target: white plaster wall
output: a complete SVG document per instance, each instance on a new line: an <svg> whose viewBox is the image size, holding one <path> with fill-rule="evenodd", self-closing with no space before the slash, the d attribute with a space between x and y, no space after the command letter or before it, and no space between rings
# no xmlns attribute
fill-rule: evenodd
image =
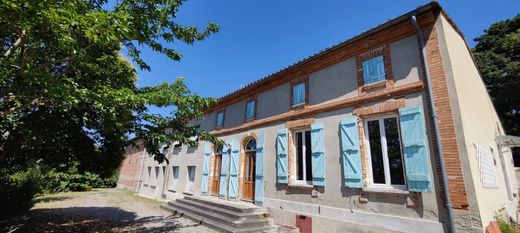
<svg viewBox="0 0 520 233"><path fill-rule="evenodd" d="M505 185L505 180L495 139L496 136L504 134L502 127L477 68L474 64L463 38L456 32L442 15L441 20L450 61L453 74L462 123L463 132L457 132L457 134L462 133L465 140L464 144L467 154L461 154L469 159L470 168L474 183L475 191L483 227L488 225L489 221L492 221L496 212L505 207L516 209L517 199L513 202L509 201ZM499 188L484 188L480 180L480 175L479 164L476 158L475 143L483 146L488 150L492 150L496 164L495 168L498 175ZM505 152L507 174L511 182L512 190L516 190L516 184L513 167L511 153Z"/></svg>

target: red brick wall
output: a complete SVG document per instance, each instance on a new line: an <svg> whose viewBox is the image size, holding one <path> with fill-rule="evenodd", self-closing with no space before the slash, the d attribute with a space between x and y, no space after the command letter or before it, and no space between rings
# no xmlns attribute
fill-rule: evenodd
<svg viewBox="0 0 520 233"><path fill-rule="evenodd" d="M121 165L120 170L118 181L118 185L132 190L136 188L138 183L138 178L142 160L144 153L144 147L140 146L136 147L132 146L127 146L125 153L125 158Z"/></svg>
<svg viewBox="0 0 520 233"><path fill-rule="evenodd" d="M456 137L446 78L439 46L438 35L434 23L425 24L421 22L426 44L426 50L428 61L428 68L430 72L432 87L432 94L437 113L443 153L446 167L446 171L448 178L448 186L453 208L458 209L468 209L468 202L458 147ZM419 22L429 21L433 21L437 18L431 12L420 16ZM435 150L437 166L440 170L437 147L435 145ZM432 136L433 144L437 144L436 138ZM434 131L433 124L430 124L432 133ZM433 122L432 117L429 122Z"/></svg>

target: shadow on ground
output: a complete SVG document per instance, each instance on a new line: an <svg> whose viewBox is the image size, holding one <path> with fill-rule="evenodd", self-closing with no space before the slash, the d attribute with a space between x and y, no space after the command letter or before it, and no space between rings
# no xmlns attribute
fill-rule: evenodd
<svg viewBox="0 0 520 233"><path fill-rule="evenodd" d="M69 207L67 208L37 209L31 211L25 215L5 220L0 220L0 232L7 232L11 227L18 228L15 232L106 232L141 232L145 233L173 231L175 229L197 226L199 224L187 225L181 225L175 220L181 216L150 216L141 218L137 218L137 214L114 207Z"/></svg>

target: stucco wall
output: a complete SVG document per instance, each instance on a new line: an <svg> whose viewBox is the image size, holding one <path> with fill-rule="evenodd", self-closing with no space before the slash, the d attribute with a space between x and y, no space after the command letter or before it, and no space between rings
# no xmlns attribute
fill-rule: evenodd
<svg viewBox="0 0 520 233"><path fill-rule="evenodd" d="M468 167L463 167L464 175L469 192L475 191L474 195L468 194L469 199L475 196L483 226L484 228L500 209L506 207L512 210L517 210L514 204L519 201L509 201L505 184L505 180L497 145L494 137L505 134L477 68L474 63L463 39L446 20L443 16L441 16L442 28L444 32L443 36L448 54L443 58L446 68L447 77L451 78L450 83L456 92L456 96L451 96L451 100L455 100L460 112L454 112L454 120L462 127L456 131L458 140L463 140L463 146L460 150L461 161L467 161ZM476 158L475 144L481 145L493 153L499 183L498 188L483 188L480 178L479 162ZM512 190L516 190L516 185L512 160L510 152L504 151L507 175L511 181ZM467 182L470 175L473 183ZM475 200L470 200L470 203L475 203Z"/></svg>
<svg viewBox="0 0 520 233"><path fill-rule="evenodd" d="M316 104L353 97L357 95L357 79L356 62L354 58L344 61L333 65L313 73L309 77L309 104L313 105Z"/></svg>
<svg viewBox="0 0 520 233"><path fill-rule="evenodd" d="M290 84L287 83L280 86L271 89L259 94L257 97L257 119L261 119L281 114L290 111Z"/></svg>

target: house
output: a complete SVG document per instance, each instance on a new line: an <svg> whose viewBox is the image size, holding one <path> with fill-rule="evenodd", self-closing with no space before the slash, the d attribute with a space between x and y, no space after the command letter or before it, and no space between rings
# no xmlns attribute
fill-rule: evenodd
<svg viewBox="0 0 520 233"><path fill-rule="evenodd" d="M202 141L194 148L172 142L167 152L170 164L156 164L142 149L129 153L121 171L121 181L133 176L137 182L124 184L146 196L173 200L187 196L206 196L230 202L250 202L267 209L276 224L305 224L315 232L350 232L356 229L377 229L373 231L424 232L481 232L498 214L517 220L517 190L510 150L497 145L496 137L505 134L464 37L455 24L437 2L431 2L337 45L333 46L224 96L207 113L206 117L190 122L222 138L227 144L221 148ZM128 160L141 162L127 164Z"/></svg>

